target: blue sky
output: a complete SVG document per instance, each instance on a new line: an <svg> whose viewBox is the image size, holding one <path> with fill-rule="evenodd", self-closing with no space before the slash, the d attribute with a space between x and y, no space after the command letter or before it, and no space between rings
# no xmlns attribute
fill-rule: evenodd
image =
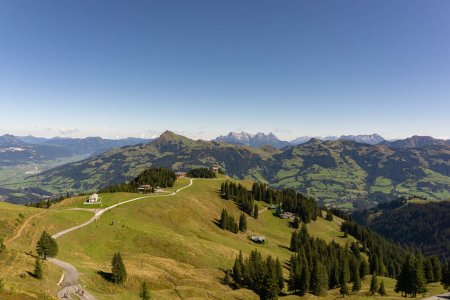
<svg viewBox="0 0 450 300"><path fill-rule="evenodd" d="M196 138L209 138L232 131L273 132L285 140L304 135L330 135L372 133L376 132L388 138L404 137L416 134L450 137L450 1L360 1L210 1L92 1L38 1L2 0L0 7L0 133L74 136L100 135L104 137L153 136L168 129Z"/></svg>

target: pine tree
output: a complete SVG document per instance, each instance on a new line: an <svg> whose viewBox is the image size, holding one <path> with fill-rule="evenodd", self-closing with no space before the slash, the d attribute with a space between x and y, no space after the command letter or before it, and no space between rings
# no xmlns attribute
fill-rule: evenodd
<svg viewBox="0 0 450 300"><path fill-rule="evenodd" d="M309 291L311 279L310 269L309 266L308 261L304 252L302 250L301 259L301 266L302 266L300 278L299 287L299 291L300 295L304 295Z"/></svg>
<svg viewBox="0 0 450 300"><path fill-rule="evenodd" d="M112 264L112 272L111 270L112 276L112 278L115 284L122 284L126 281L127 275L126 269L121 256L120 252L116 252L113 256L111 266Z"/></svg>
<svg viewBox="0 0 450 300"><path fill-rule="evenodd" d="M340 275L339 277L340 272L339 263L337 259L335 259L331 266L330 272L329 285L330 288L334 288L339 285L340 285Z"/></svg>
<svg viewBox="0 0 450 300"><path fill-rule="evenodd" d="M36 246L36 250L39 256L43 257L44 261L47 257L54 257L57 255L58 251L58 246L54 238L53 238L45 231L44 231L41 236Z"/></svg>
<svg viewBox="0 0 450 300"><path fill-rule="evenodd" d="M4 287L3 278L0 277L0 292L4 291Z"/></svg>
<svg viewBox="0 0 450 300"><path fill-rule="evenodd" d="M43 272L42 263L40 257L37 257L35 261L34 272L34 274L35 278L40 279L44 278L43 277Z"/></svg>
<svg viewBox="0 0 450 300"><path fill-rule="evenodd" d="M333 214L329 211L327 211L326 218L326 220L331 221L333 220Z"/></svg>
<svg viewBox="0 0 450 300"><path fill-rule="evenodd" d="M369 292L370 292L370 295L373 295L378 292L379 284L378 286L378 281L376 273L375 272L372 276Z"/></svg>
<svg viewBox="0 0 450 300"><path fill-rule="evenodd" d="M369 267L365 259L362 259L360 265L360 271L359 271L361 279L364 279L366 274L367 276L369 273Z"/></svg>
<svg viewBox="0 0 450 300"><path fill-rule="evenodd" d="M142 282L140 291L139 295L141 300L150 300L151 298L150 292L148 288L146 281Z"/></svg>
<svg viewBox="0 0 450 300"><path fill-rule="evenodd" d="M426 279L424 271L423 262L421 258L417 258L415 262L413 275L414 273L413 286L413 292L412 294L414 298L418 294L422 294L426 292L427 291L426 284Z"/></svg>
<svg viewBox="0 0 450 300"><path fill-rule="evenodd" d="M293 233L292 231L290 245L290 250L293 252L297 252L299 248L299 242L298 233L294 231Z"/></svg>
<svg viewBox="0 0 450 300"><path fill-rule="evenodd" d="M275 264L270 254L267 258L266 265L266 270L265 274L261 274L263 278L262 286L261 287L262 293L260 293L261 299L278 299L278 295L280 291L276 268Z"/></svg>
<svg viewBox="0 0 450 300"><path fill-rule="evenodd" d="M382 279L378 293L382 296L386 296L386 292L384 282Z"/></svg>
<svg viewBox="0 0 450 300"><path fill-rule="evenodd" d="M258 219L259 211L258 204L255 204L254 206L253 213L253 217L256 219Z"/></svg>
<svg viewBox="0 0 450 300"><path fill-rule="evenodd" d="M277 258L275 262L276 272L276 273L278 284L280 291L283 290L284 286L284 280L282 268L281 264L278 258Z"/></svg>
<svg viewBox="0 0 450 300"><path fill-rule="evenodd" d="M341 260L340 271L340 284L349 282L350 280L350 273L348 259L345 255Z"/></svg>
<svg viewBox="0 0 450 300"><path fill-rule="evenodd" d="M354 265L356 266L353 272L354 272L353 275L354 278L353 279L352 291L355 292L359 291L361 288L361 282L359 270L359 265Z"/></svg>
<svg viewBox="0 0 450 300"><path fill-rule="evenodd" d="M310 291L314 294L318 296L322 296L326 295L327 291L328 283L327 273L323 264L316 258L315 259L313 267L313 270L311 274L311 280Z"/></svg>
<svg viewBox="0 0 450 300"><path fill-rule="evenodd" d="M242 232L246 232L247 228L247 221L245 216L244 213L241 213L239 221L239 230Z"/></svg>
<svg viewBox="0 0 450 300"><path fill-rule="evenodd" d="M220 226L220 228L223 229L227 229L228 227L228 215L226 209L223 209L221 215L220 222L219 220Z"/></svg>
<svg viewBox="0 0 450 300"><path fill-rule="evenodd" d="M442 278L442 270L441 263L437 255L435 255L431 257L431 260L433 272L434 282L440 282Z"/></svg>

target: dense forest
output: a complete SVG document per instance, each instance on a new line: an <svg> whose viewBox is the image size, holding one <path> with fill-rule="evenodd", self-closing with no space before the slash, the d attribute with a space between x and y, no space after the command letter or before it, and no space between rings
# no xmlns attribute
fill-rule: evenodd
<svg viewBox="0 0 450 300"><path fill-rule="evenodd" d="M423 204L407 203L405 199L398 200L379 205L374 209L362 211L354 213L352 217L360 223L369 227L389 239L417 249L427 255L432 255L437 254L443 259L450 259L450 202L432 202Z"/></svg>
<svg viewBox="0 0 450 300"><path fill-rule="evenodd" d="M195 178L214 178L216 177L216 173L207 168L193 168L195 169L191 169L187 174L188 177Z"/></svg>
<svg viewBox="0 0 450 300"><path fill-rule="evenodd" d="M171 170L161 167L156 168L150 168L145 170L137 176L134 180L109 186L99 191L104 193L113 192L131 192L135 193L139 191L138 188L144 185L148 185L151 187L149 189L145 189L144 192L154 192L156 187L164 188L168 187L172 187L176 179L175 173Z"/></svg>

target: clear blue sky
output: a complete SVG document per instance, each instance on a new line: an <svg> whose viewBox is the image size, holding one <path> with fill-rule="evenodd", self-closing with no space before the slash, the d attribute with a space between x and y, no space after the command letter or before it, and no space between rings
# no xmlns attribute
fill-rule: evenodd
<svg viewBox="0 0 450 300"><path fill-rule="evenodd" d="M288 140L303 135L327 135L377 133L389 138L418 135L450 136L450 1L414 1L410 0L382 1L292 1L210 1L103 1L85 0L68 1L2 0L0 7L0 133L78 136L98 135L106 137L150 136L169 129L197 138L209 138L235 130L272 132Z"/></svg>

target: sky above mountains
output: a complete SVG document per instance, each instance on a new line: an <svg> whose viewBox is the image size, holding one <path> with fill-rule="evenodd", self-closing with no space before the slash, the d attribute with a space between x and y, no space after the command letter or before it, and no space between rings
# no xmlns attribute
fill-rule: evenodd
<svg viewBox="0 0 450 300"><path fill-rule="evenodd" d="M195 138L210 139L230 131L273 132L282 139L289 140L302 135L320 136L377 132L388 139L415 135L450 136L450 55L449 1L223 1L113 1L109 2L86 0L69 2L53 1L5 1L0 3L0 134L51 136L83 136L98 135L111 138L131 136L153 137L167 129Z"/></svg>

